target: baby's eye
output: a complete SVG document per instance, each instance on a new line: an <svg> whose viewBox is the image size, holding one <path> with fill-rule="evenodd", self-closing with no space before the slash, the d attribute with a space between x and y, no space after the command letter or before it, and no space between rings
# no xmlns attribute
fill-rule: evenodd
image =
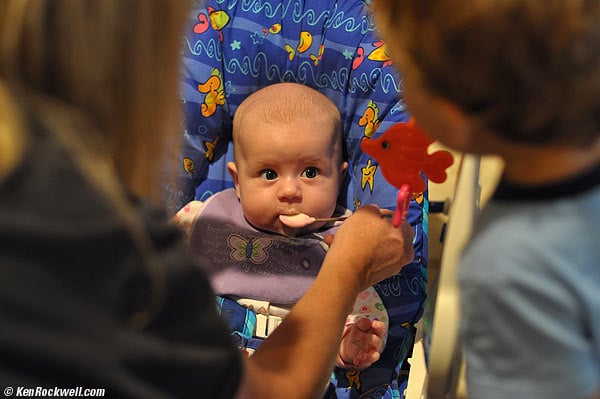
<svg viewBox="0 0 600 399"><path fill-rule="evenodd" d="M277 173L274 171L270 169L265 169L267 170L262 171L261 175L264 179L269 180L273 180L277 178Z"/></svg>
<svg viewBox="0 0 600 399"><path fill-rule="evenodd" d="M318 175L319 171L318 168L314 167L307 167L302 174L302 177L305 177L310 179L314 178Z"/></svg>

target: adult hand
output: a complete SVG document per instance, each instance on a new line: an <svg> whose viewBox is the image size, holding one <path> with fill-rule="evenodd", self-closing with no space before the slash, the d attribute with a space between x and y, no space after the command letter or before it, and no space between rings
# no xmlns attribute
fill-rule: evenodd
<svg viewBox="0 0 600 399"><path fill-rule="evenodd" d="M405 221L397 228L393 227L391 221L392 211L380 209L375 206L366 206L359 209L342 224L335 236L328 238L330 246L328 257L339 260L335 265L340 268L340 272L349 273L349 265L354 268L354 272L360 277L359 289L362 290L396 273L414 258L413 235L411 226Z"/></svg>

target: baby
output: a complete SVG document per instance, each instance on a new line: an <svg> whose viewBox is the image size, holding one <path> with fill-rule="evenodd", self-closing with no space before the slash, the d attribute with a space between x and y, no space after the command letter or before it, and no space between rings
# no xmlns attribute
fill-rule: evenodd
<svg viewBox="0 0 600 399"><path fill-rule="evenodd" d="M193 201L182 208L173 219L189 239L190 251L204 259L217 295L236 300L259 313L257 324L265 314L264 322L269 332L304 293L318 272L327 248L324 237L333 234L340 222L316 222L304 225L295 223L297 215L321 218L349 215L349 211L337 205L337 198L348 164L342 158L342 138L340 114L334 103L318 91L297 83L279 83L264 88L250 95L236 110L233 123L234 161L227 164L235 187L216 194L204 202ZM344 368L364 369L378 360L385 341L388 318L379 295L372 288L360 294L342 336L337 365ZM241 322L242 330L247 320Z"/></svg>

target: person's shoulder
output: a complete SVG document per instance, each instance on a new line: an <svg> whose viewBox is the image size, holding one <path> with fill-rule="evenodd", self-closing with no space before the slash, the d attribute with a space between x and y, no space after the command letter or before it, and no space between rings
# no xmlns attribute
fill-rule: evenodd
<svg viewBox="0 0 600 399"><path fill-rule="evenodd" d="M22 160L11 173L0 182L0 208L23 228L27 225L26 221L35 219L38 233L46 226L50 230L54 229L56 234L65 232L78 228L105 225L114 223L117 213L103 194L90 181L76 164L67 150L50 135L33 135ZM28 227L35 227L32 223Z"/></svg>
<svg viewBox="0 0 600 399"><path fill-rule="evenodd" d="M460 279L471 284L477 284L492 289L502 289L503 285L510 286L518 280L522 282L546 279L561 283L573 282L577 277L590 272L590 259L600 258L600 248L597 244L597 238L600 233L598 222L600 217L599 202L588 201L590 207L584 206L580 202L569 197L553 201L526 201L506 202L490 201L483 210L478 228L463 253L460 271ZM587 192L588 198L600 199L600 189ZM596 207L596 211L589 211L591 207Z"/></svg>

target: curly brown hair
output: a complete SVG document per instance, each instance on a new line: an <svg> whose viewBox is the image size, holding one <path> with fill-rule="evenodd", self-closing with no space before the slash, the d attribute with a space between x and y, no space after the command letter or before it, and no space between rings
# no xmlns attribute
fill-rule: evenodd
<svg viewBox="0 0 600 399"><path fill-rule="evenodd" d="M374 5L378 25L392 50L406 58L416 67L428 89L454 103L468 114L476 117L496 134L517 143L587 145L597 140L600 127L600 3L596 0L469 0L375 0Z"/></svg>

